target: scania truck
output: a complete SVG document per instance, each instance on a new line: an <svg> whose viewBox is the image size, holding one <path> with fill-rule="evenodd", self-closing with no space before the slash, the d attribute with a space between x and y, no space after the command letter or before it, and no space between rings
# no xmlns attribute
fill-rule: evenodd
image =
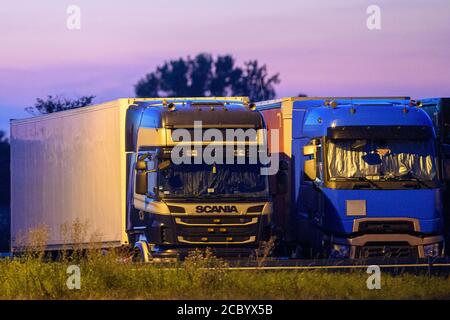
<svg viewBox="0 0 450 320"><path fill-rule="evenodd" d="M47 250L58 250L76 245L88 245L94 241L103 247L132 246L138 251L140 259L146 261L152 256L177 256L186 254L192 248L210 248L218 255L248 255L268 233L271 211L271 204L267 176L259 174L264 164L258 161L249 161L249 147L264 148L264 124L261 114L254 110L247 98L229 97L225 98L190 98L120 99L92 106L24 119L11 121L11 182L12 186L11 217L11 242L13 251L19 251L23 247L20 240L32 230L44 227L48 234ZM231 161L202 162L202 154L219 152L220 148L210 148L214 145L232 147ZM75 222L88 227L86 234L97 235L76 240L67 238L62 231ZM226 135L230 132L253 130L257 133L243 139Z"/></svg>
<svg viewBox="0 0 450 320"><path fill-rule="evenodd" d="M279 130L278 146L270 145L271 152L279 152L280 170L276 178L271 180L271 192L274 196L274 220L276 231L288 253L294 256L340 258L403 258L413 259L439 256L443 253L444 241L442 230L442 196L441 171L437 162L437 149L432 121L424 111L414 107L408 97L378 98L354 98L300 97L260 102L256 104L263 116L270 136L272 130Z"/></svg>

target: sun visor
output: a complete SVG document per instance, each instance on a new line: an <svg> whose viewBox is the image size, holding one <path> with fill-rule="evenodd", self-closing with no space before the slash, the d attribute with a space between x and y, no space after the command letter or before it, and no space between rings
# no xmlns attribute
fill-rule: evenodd
<svg viewBox="0 0 450 320"><path fill-rule="evenodd" d="M406 140L429 139L433 137L433 132L431 127L427 126L340 126L336 127L331 127L327 129L327 136L332 139L401 139Z"/></svg>

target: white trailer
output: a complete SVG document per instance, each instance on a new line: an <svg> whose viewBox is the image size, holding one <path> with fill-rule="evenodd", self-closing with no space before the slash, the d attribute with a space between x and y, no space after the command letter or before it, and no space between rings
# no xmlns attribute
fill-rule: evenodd
<svg viewBox="0 0 450 320"><path fill-rule="evenodd" d="M23 245L22 241L31 230L45 228L48 235L47 244L50 249L59 249L64 245L70 245L73 240L64 229L70 228L75 221L87 226L84 239L76 239L86 243L91 241L91 236L95 234L104 246L119 246L128 242L125 225L126 194L125 120L127 107L131 104L129 99L120 99L98 105L50 114L22 120L11 120L11 240L11 245L13 252Z"/></svg>

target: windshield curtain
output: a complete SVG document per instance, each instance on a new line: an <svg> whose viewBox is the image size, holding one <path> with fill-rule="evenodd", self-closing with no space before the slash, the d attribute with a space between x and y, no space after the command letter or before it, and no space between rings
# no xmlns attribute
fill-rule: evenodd
<svg viewBox="0 0 450 320"><path fill-rule="evenodd" d="M189 196L193 197L206 196L243 197L268 197L268 183L267 176L263 176L260 172L261 166L249 164L221 165L191 164L184 164L178 165L171 163L169 168L160 171L159 188L162 197L174 197Z"/></svg>
<svg viewBox="0 0 450 320"><path fill-rule="evenodd" d="M429 181L434 180L436 173L434 151L434 144L429 140L385 140L381 141L367 140L329 140L327 144L328 174L331 179L340 178L378 177L382 179L397 178L407 179L414 178Z"/></svg>

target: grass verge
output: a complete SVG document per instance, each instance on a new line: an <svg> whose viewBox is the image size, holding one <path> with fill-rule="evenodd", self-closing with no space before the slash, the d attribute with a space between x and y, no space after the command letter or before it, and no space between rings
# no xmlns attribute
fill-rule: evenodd
<svg viewBox="0 0 450 320"><path fill-rule="evenodd" d="M0 260L0 299L221 299L234 300L257 299L450 299L450 280L448 276L439 277L405 274L395 276L382 273L381 278L381 290L367 290L366 282L369 275L363 270L345 273L322 271L298 271L228 270L226 262L214 257L209 253L196 252L172 268L163 268L157 265L148 265L125 262L117 252L111 251L105 254L98 250L91 250L87 254L67 256L63 255L59 261L47 261L43 255L35 254L26 254L20 258ZM81 290L69 290L66 284L68 278L67 269L68 265L76 265L80 267Z"/></svg>

